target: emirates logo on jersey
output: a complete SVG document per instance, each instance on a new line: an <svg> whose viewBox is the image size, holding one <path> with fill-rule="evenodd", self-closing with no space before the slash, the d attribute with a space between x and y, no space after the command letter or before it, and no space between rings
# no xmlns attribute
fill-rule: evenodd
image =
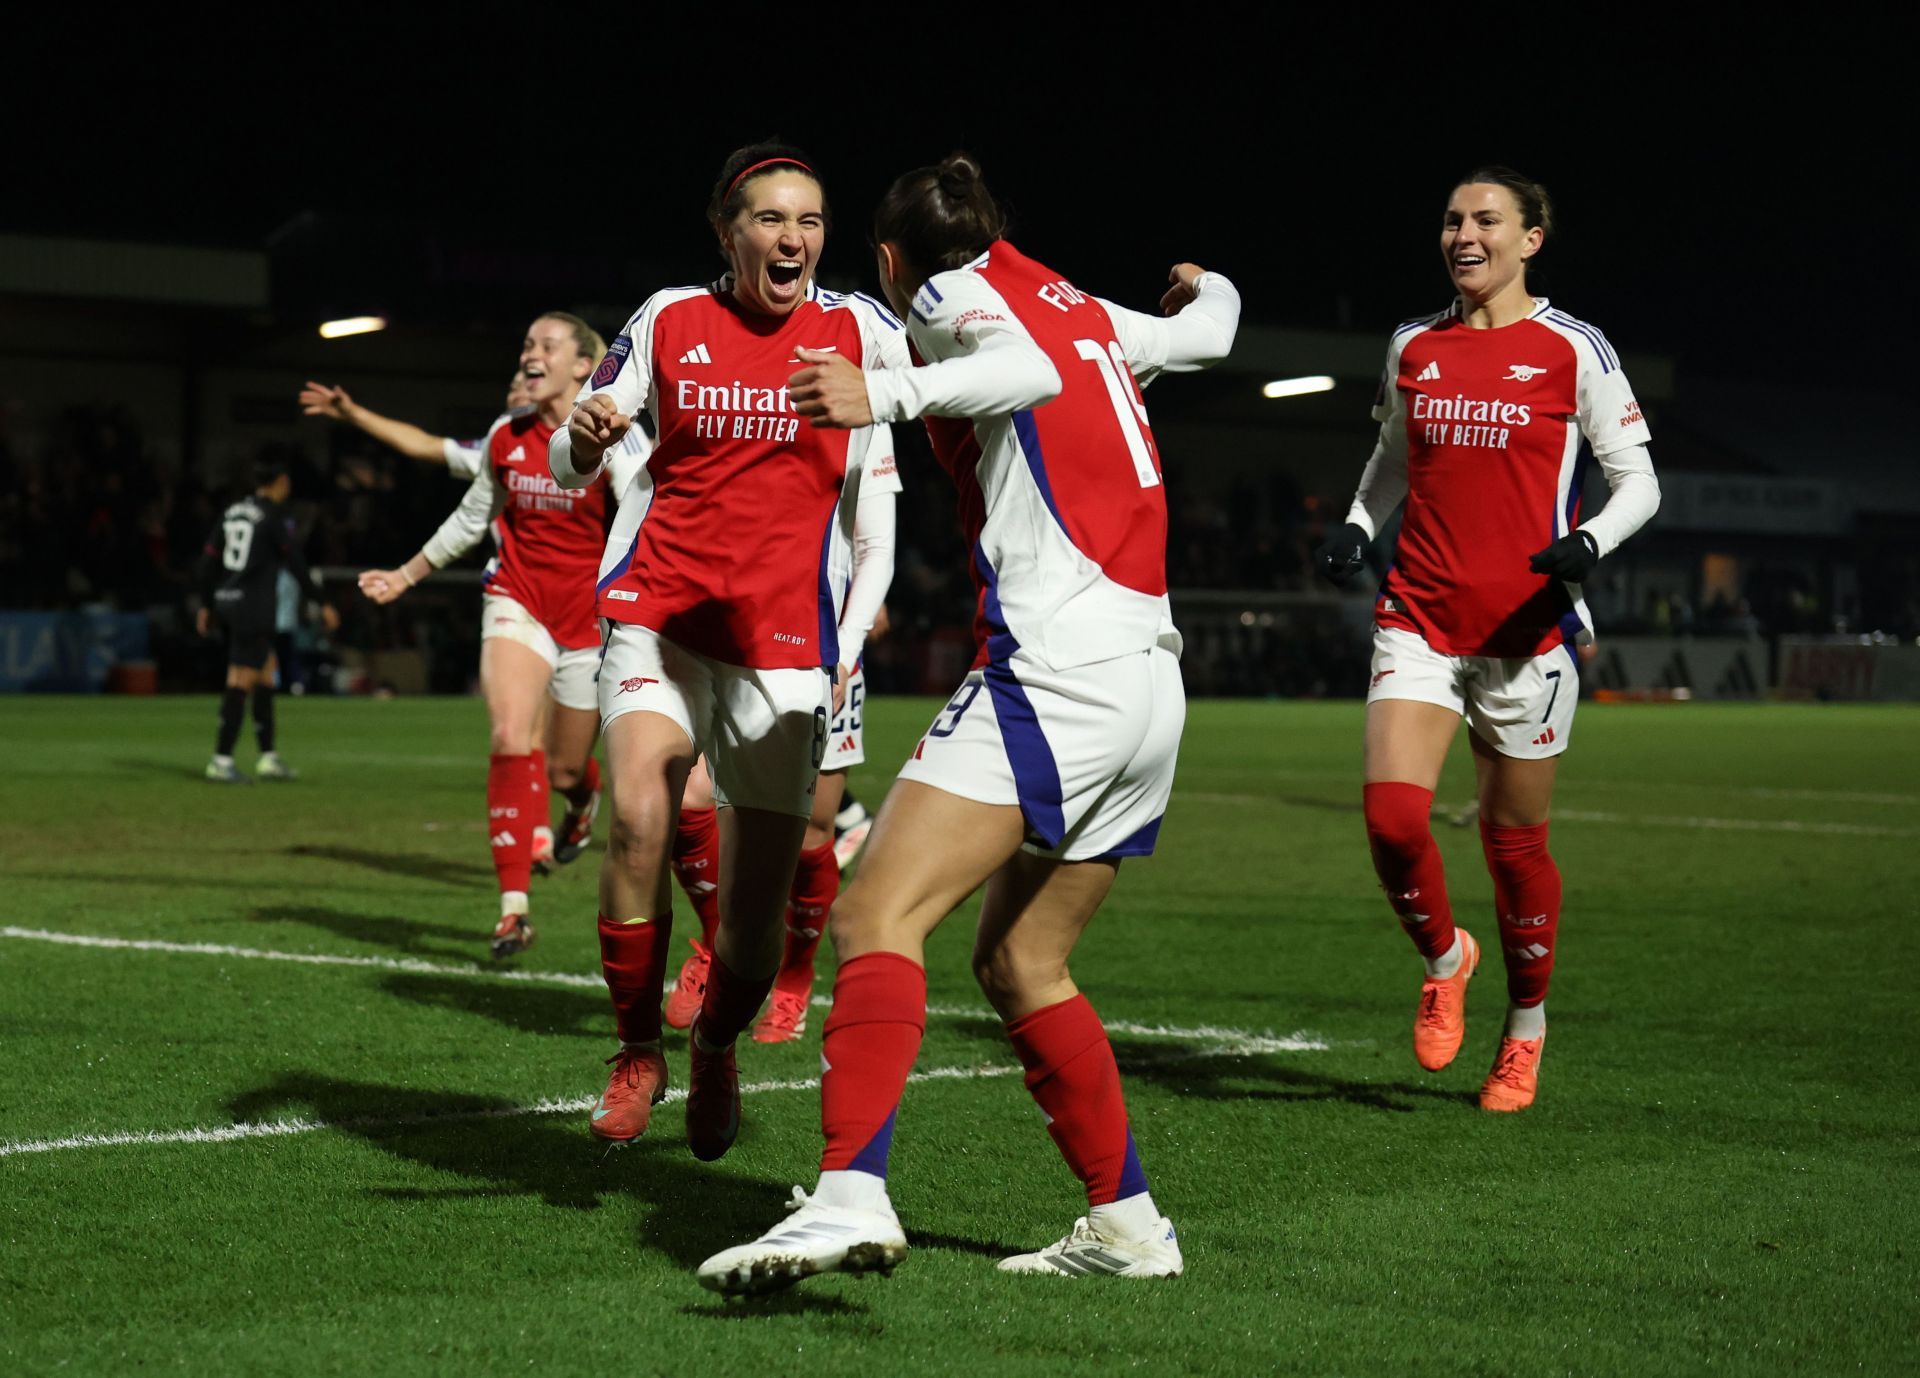
<svg viewBox="0 0 1920 1378"><path fill-rule="evenodd" d="M570 511L576 500L588 489L570 490L562 489L549 474L508 470L505 474L505 483L515 507L520 510L557 511Z"/></svg>
<svg viewBox="0 0 1920 1378"><path fill-rule="evenodd" d="M1414 393L1411 420L1423 426L1423 439L1426 444L1508 449L1512 428L1523 428L1531 424L1531 405L1457 394L1450 397Z"/></svg>
<svg viewBox="0 0 1920 1378"><path fill-rule="evenodd" d="M788 387L761 388L737 380L713 385L682 377L676 381L676 403L679 411L692 416L696 438L714 440L762 440L791 444L797 437L799 425Z"/></svg>

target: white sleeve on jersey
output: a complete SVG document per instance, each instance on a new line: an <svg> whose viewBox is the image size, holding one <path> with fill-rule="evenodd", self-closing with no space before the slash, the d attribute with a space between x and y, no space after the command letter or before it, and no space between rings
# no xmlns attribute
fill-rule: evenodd
<svg viewBox="0 0 1920 1378"><path fill-rule="evenodd" d="M609 494L616 505L625 493L635 478L645 467L651 455L652 441L640 424L634 424L618 446L611 448L604 458L603 467L607 476Z"/></svg>
<svg viewBox="0 0 1920 1378"><path fill-rule="evenodd" d="M1404 399L1397 385L1399 362L1405 343L1419 332L1410 331L1396 335L1390 345L1371 416L1380 423L1379 436L1345 520L1375 537L1409 491L1408 464L1409 447Z"/></svg>
<svg viewBox="0 0 1920 1378"><path fill-rule="evenodd" d="M511 414L503 413L491 422L485 437L469 445L449 438L443 439L443 454L450 476L470 482L485 462L488 446L495 430L513 419Z"/></svg>
<svg viewBox="0 0 1920 1378"><path fill-rule="evenodd" d="M858 663L867 637L888 592L894 568L896 517L895 489L878 489L863 482L858 498L853 531L852 571L839 624L840 663L850 668Z"/></svg>
<svg viewBox="0 0 1920 1378"><path fill-rule="evenodd" d="M421 553L435 569L443 568L468 552L482 539L494 519L505 506L507 491L494 482L492 466L483 462L460 503L422 547Z"/></svg>
<svg viewBox="0 0 1920 1378"><path fill-rule="evenodd" d="M620 414L635 420L629 436L640 430L637 417L651 403L653 382L652 342L655 320L662 306L689 294L685 289L655 293L630 319L613 341L575 403L575 410L593 396L607 396ZM604 453L600 465L583 474L574 469L569 428L563 424L549 441L549 469L557 484L566 489L580 489L590 484L610 459ZM651 448L644 436L640 437L642 461Z"/></svg>
<svg viewBox="0 0 1920 1378"><path fill-rule="evenodd" d="M1242 304L1237 288L1222 273L1205 272L1195 281L1196 299L1172 317L1155 316L1121 307L1104 299L1098 299L1115 326L1119 342L1136 379L1143 387L1164 371L1182 373L1209 368L1227 357L1235 338Z"/></svg>
<svg viewBox="0 0 1920 1378"><path fill-rule="evenodd" d="M1582 523L1578 529L1587 533L1594 539L1599 557L1604 558L1642 527L1658 509L1660 492L1648 449L1643 445L1633 445L1597 456L1610 489L1608 501L1597 515Z"/></svg>
<svg viewBox="0 0 1920 1378"><path fill-rule="evenodd" d="M925 364L919 367L885 369L866 373L869 404L877 421L904 421L926 416L974 417L1003 415L1036 407L1058 396L1063 383L1055 366L996 291L977 274L962 269L940 273L916 294L909 330Z"/></svg>
<svg viewBox="0 0 1920 1378"><path fill-rule="evenodd" d="M443 457L450 476L470 482L479 469L484 459L484 443L468 445L447 437L443 442Z"/></svg>
<svg viewBox="0 0 1920 1378"><path fill-rule="evenodd" d="M1650 519L1658 508L1660 495L1647 447L1651 434L1617 355L1598 332L1562 330L1562 334L1574 347L1578 361L1576 393L1578 427L1603 469L1611 493L1601 512L1580 526L1594 539L1599 556L1606 557Z"/></svg>

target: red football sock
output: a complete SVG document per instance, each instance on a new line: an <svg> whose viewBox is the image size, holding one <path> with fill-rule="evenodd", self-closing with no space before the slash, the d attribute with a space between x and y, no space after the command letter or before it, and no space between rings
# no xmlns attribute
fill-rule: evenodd
<svg viewBox="0 0 1920 1378"><path fill-rule="evenodd" d="M672 922L670 910L651 920L628 923L611 920L603 913L597 918L604 975L614 1004L618 1034L623 1043L655 1042L661 1038L661 996Z"/></svg>
<svg viewBox="0 0 1920 1378"><path fill-rule="evenodd" d="M720 1048L732 1044L741 1032L754 1020L772 987L774 978L772 974L759 978L745 978L734 972L715 950L712 954L706 988L695 1028L703 1042L710 1048Z"/></svg>
<svg viewBox="0 0 1920 1378"><path fill-rule="evenodd" d="M831 1009L824 1026L822 1051L821 1114L825 1143L820 1170L855 1170L885 1178L897 1107L925 1032L926 974L922 965L900 954L877 952L856 957L838 968Z"/></svg>
<svg viewBox="0 0 1920 1378"><path fill-rule="evenodd" d="M1483 847L1495 890L1496 909L1505 957L1510 1002L1522 1006L1536 1005L1545 1000L1553 966L1562 895L1562 879L1547 849L1549 823L1520 827L1498 827L1481 820Z"/></svg>
<svg viewBox="0 0 1920 1378"><path fill-rule="evenodd" d="M592 794L601 788L601 773L595 757L589 756L579 781L571 788L564 792L564 796L570 806L576 809L584 809L590 801Z"/></svg>
<svg viewBox="0 0 1920 1378"><path fill-rule="evenodd" d="M543 749L535 748L528 756L530 783L532 794L532 815L537 825L544 826L550 825L550 809L548 793L548 771L546 754Z"/></svg>
<svg viewBox="0 0 1920 1378"><path fill-rule="evenodd" d="M528 755L491 755L487 782L490 840L500 891L527 891L530 882L533 827L546 821L534 813Z"/></svg>
<svg viewBox="0 0 1920 1378"><path fill-rule="evenodd" d="M1429 824L1433 792L1405 782L1378 782L1364 785L1364 808L1367 833L1376 872L1401 923L1423 958L1432 959L1445 955L1455 942L1455 926L1446 889L1442 855L1433 838Z"/></svg>
<svg viewBox="0 0 1920 1378"><path fill-rule="evenodd" d="M839 889L840 872L832 843L800 853L786 917L787 928L784 957L774 987L783 992L809 992L813 982L815 954L827 924L827 916Z"/></svg>
<svg viewBox="0 0 1920 1378"><path fill-rule="evenodd" d="M718 906L719 838L716 808L690 809L682 807L671 849L671 861L676 877L687 896L701 924L703 944L711 951L720 916Z"/></svg>
<svg viewBox="0 0 1920 1378"><path fill-rule="evenodd" d="M1148 1185L1135 1153L1117 1067L1104 1027L1085 995L1078 995L1027 1015L1007 1025L1007 1033L1026 1071L1025 1084L1048 1119L1048 1130L1071 1170L1085 1184L1089 1205L1103 1205L1148 1191Z"/></svg>

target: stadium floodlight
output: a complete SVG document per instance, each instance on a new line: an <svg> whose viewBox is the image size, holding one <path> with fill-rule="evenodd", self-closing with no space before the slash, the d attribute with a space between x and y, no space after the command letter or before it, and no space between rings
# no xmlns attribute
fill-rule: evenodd
<svg viewBox="0 0 1920 1378"><path fill-rule="evenodd" d="M1325 375L1313 375L1272 381L1263 386L1262 395L1268 400L1330 391L1335 387L1335 379Z"/></svg>
<svg viewBox="0 0 1920 1378"><path fill-rule="evenodd" d="M321 338L331 339L383 330L389 322L382 316L361 316L323 322L318 328Z"/></svg>

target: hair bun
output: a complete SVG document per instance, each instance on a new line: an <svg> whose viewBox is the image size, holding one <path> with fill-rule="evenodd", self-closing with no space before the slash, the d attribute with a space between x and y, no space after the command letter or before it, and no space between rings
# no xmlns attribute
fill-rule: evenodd
<svg viewBox="0 0 1920 1378"><path fill-rule="evenodd" d="M940 164L937 174L938 185L943 195L952 200L964 200L971 196L980 178L980 168L964 154L952 154Z"/></svg>

